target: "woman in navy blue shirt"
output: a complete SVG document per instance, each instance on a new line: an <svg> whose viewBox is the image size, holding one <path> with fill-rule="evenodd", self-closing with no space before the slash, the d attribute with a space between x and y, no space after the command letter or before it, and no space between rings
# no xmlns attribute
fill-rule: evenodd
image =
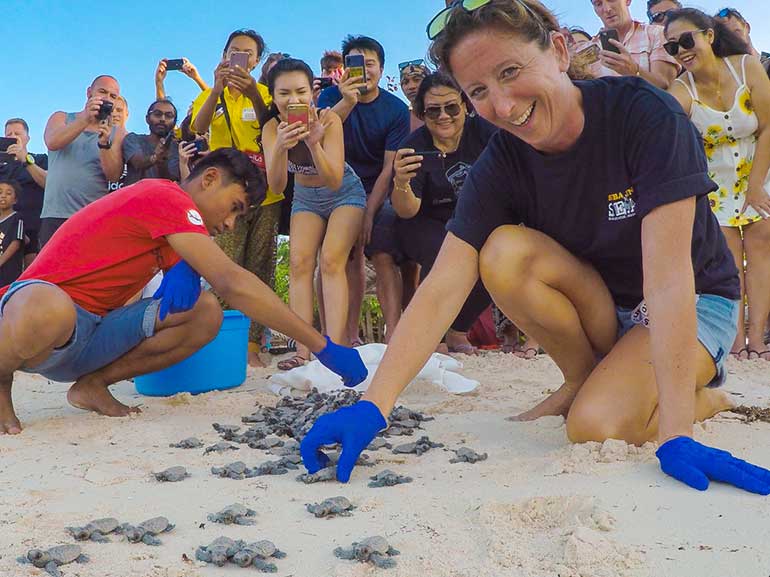
<svg viewBox="0 0 770 577"><path fill-rule="evenodd" d="M564 385L520 419L559 414L567 416L567 435L574 442L620 439L636 444L658 439L658 455L663 472L703 491L711 480L724 481L756 493L770 494L770 472L693 440L693 421L707 418L729 406L726 397L714 387L724 380L723 362L735 335L740 291L736 268L706 197L715 186L709 177L699 136L675 99L636 77L573 82L568 75L570 61L566 42L555 17L536 0L466 0L441 11L428 26L433 60L455 78L480 115L500 128L466 179L449 231L431 273L418 290L390 342L388 350L365 396L356 404L321 418L302 442L303 459L311 472L320 466L319 446L344 440L336 476L346 481L358 455L382 427L401 390L418 373L479 277L501 310L549 353L564 374Z"/></svg>

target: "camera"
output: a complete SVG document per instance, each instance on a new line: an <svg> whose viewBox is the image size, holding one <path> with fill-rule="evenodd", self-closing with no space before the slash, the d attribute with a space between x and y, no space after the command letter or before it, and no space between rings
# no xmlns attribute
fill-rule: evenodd
<svg viewBox="0 0 770 577"><path fill-rule="evenodd" d="M114 106L113 102L109 101L103 101L100 106L99 111L97 115L97 120L101 122L107 120L111 115L113 111Z"/></svg>

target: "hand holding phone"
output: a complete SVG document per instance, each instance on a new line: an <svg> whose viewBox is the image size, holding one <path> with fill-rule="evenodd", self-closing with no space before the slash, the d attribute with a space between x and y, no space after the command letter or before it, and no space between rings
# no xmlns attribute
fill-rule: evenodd
<svg viewBox="0 0 770 577"><path fill-rule="evenodd" d="M619 42L619 38L618 31L614 29L607 29L599 32L600 41L603 50L620 54L620 49L613 44L608 41L612 39Z"/></svg>
<svg viewBox="0 0 770 577"><path fill-rule="evenodd" d="M318 77L314 79L317 86L320 90L323 90L332 86L333 86L333 77Z"/></svg>
<svg viewBox="0 0 770 577"><path fill-rule="evenodd" d="M350 79L355 79L360 83L366 83L367 81L365 64L365 60L363 54L348 54L345 58L345 64L346 70ZM359 92L363 93L367 90L363 87L359 88Z"/></svg>
<svg viewBox="0 0 770 577"><path fill-rule="evenodd" d="M309 108L307 104L297 103L295 104L288 104L287 109L287 121L289 125L299 122L303 123L306 128L309 124Z"/></svg>
<svg viewBox="0 0 770 577"><path fill-rule="evenodd" d="M230 56L229 62L229 66L232 68L238 66L247 71L248 69L249 53L245 52L232 52Z"/></svg>
<svg viewBox="0 0 770 577"><path fill-rule="evenodd" d="M0 137L0 162L9 162L15 159L14 155L8 152L9 147L18 143L17 138L12 138Z"/></svg>
<svg viewBox="0 0 770 577"><path fill-rule="evenodd" d="M412 154L422 156L420 170L422 171L431 172L443 169L443 160L446 156L443 152L436 150L429 151L416 151Z"/></svg>

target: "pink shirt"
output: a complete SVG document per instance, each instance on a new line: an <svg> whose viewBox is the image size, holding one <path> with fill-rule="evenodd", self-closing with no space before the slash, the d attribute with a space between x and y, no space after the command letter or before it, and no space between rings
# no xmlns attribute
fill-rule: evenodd
<svg viewBox="0 0 770 577"><path fill-rule="evenodd" d="M665 39L663 26L645 24L635 20L631 29L621 42L630 54L632 59L638 64L641 70L650 71L652 63L660 61L672 64L679 70L679 65L675 59L667 53L663 47ZM620 76L617 72L602 65L600 61L593 65L591 70L597 78L605 76ZM592 41L601 47L598 35Z"/></svg>

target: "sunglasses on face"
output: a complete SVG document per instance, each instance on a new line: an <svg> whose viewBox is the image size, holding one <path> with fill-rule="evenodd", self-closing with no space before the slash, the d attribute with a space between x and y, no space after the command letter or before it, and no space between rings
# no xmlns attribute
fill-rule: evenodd
<svg viewBox="0 0 770 577"><path fill-rule="evenodd" d="M148 114L154 118L160 119L164 118L166 119L173 120L176 118L176 114L173 112L163 112L158 110L154 110Z"/></svg>
<svg viewBox="0 0 770 577"><path fill-rule="evenodd" d="M695 45L694 34L706 32L707 31L702 29L700 30L685 32L681 34L678 40L669 41L664 44L664 48L667 53L672 56L676 56L679 52L680 47L686 50L692 49Z"/></svg>
<svg viewBox="0 0 770 577"><path fill-rule="evenodd" d="M651 24L662 24L670 13L675 10L666 10L653 14L649 14L649 20Z"/></svg>
<svg viewBox="0 0 770 577"><path fill-rule="evenodd" d="M408 61L399 63L398 66L399 72L403 71L405 68L412 67L424 67L424 59L415 59L417 60Z"/></svg>
<svg viewBox="0 0 770 577"><path fill-rule="evenodd" d="M461 105L457 103L450 103L450 104L426 107L424 111L424 115L427 119L435 121L442 115L442 111L447 113L451 118L457 117L462 112Z"/></svg>
<svg viewBox="0 0 770 577"><path fill-rule="evenodd" d="M427 35L429 40L434 40L445 28L451 18L451 14L455 7L460 6L467 12L472 12L490 3L493 0L454 0L450 5L442 10L431 19L426 28ZM526 3L521 0L513 0L519 5L533 18L544 31L548 31L547 30L541 19Z"/></svg>

